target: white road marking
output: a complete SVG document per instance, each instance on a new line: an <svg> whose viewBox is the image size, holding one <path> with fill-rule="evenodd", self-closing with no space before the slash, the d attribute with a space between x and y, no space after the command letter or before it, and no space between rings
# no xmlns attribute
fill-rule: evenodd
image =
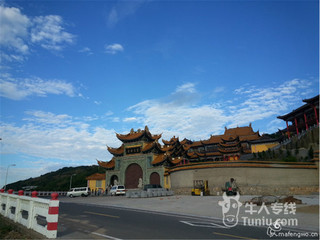
<svg viewBox="0 0 320 240"><path fill-rule="evenodd" d="M221 224L218 224L210 222L199 222L183 221L179 221L182 223L195 227L202 227L217 228L229 228Z"/></svg>
<svg viewBox="0 0 320 240"><path fill-rule="evenodd" d="M118 238L117 238L107 235L94 232L91 232L91 234L97 235L103 237L114 240L123 240Z"/></svg>

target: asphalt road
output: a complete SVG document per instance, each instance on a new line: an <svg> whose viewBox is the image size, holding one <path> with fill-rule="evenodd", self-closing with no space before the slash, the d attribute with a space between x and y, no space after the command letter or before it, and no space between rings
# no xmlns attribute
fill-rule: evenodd
<svg viewBox="0 0 320 240"><path fill-rule="evenodd" d="M224 228L222 222L218 220L180 215L151 212L105 206L98 206L82 204L60 202L60 209L58 231L58 238L63 239L271 239L268 235L266 227L251 227L239 225L232 228Z"/></svg>

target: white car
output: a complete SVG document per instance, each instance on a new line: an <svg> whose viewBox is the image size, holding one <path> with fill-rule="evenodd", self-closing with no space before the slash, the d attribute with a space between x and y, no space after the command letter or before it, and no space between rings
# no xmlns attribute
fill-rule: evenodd
<svg viewBox="0 0 320 240"><path fill-rule="evenodd" d="M81 196L83 197L87 197L90 193L90 191L88 187L80 187L78 188L72 188L68 193L67 191L67 196L72 198L73 197Z"/></svg>
<svg viewBox="0 0 320 240"><path fill-rule="evenodd" d="M120 195L125 195L126 191L124 186L122 185L116 185L118 186L113 186L110 190L110 192L111 196Z"/></svg>

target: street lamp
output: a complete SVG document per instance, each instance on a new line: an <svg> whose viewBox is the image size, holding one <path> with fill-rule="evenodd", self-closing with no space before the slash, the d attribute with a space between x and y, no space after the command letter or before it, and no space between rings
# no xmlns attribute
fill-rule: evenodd
<svg viewBox="0 0 320 240"><path fill-rule="evenodd" d="M72 174L70 178L70 189L71 191L72 178L72 177L76 175L77 174Z"/></svg>
<svg viewBox="0 0 320 240"><path fill-rule="evenodd" d="M11 164L9 165L8 165L6 173L5 184L4 189L5 191L7 183L8 171L10 166L16 166L16 164Z"/></svg>

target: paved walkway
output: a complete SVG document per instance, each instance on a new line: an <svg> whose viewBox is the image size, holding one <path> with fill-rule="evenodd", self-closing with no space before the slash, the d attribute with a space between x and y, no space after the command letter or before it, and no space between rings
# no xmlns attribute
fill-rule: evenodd
<svg viewBox="0 0 320 240"><path fill-rule="evenodd" d="M136 209L149 211L153 211L205 217L219 219L223 218L222 207L217 203L223 200L222 196L204 196L206 197L193 196L175 195L177 196L148 198L128 198L121 196L112 197L110 196L88 197L84 198L80 197L76 198L60 198L60 202L70 202L98 205L120 207ZM254 196L243 195L239 199L243 206L241 205L238 220L245 225L249 225L258 218L261 223L267 219L271 219L273 223L277 218L285 219L290 226L290 219L297 219L297 223L293 222L292 228L319 232L319 195L313 195L305 196L297 195L296 198L302 200L302 203L287 209L281 206L277 210L273 209L269 206L265 208L260 206L252 206L252 208L244 205L245 202L253 198ZM284 215L284 210L289 211ZM279 214L276 213L281 210ZM256 222L252 224L259 224Z"/></svg>

